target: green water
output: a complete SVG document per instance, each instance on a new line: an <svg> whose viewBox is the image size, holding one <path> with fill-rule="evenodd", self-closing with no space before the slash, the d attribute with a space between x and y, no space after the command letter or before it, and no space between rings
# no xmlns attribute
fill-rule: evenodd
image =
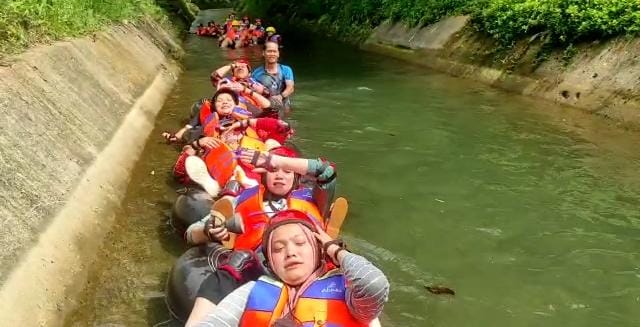
<svg viewBox="0 0 640 327"><path fill-rule="evenodd" d="M292 118L297 129L296 142L308 156L323 156L336 162L339 170L339 194L350 199L350 214L343 230L352 250L366 256L385 270L393 289L382 320L386 326L635 326L640 323L640 172L639 134L618 130L601 119L545 102L536 102L393 60L320 41L284 49L283 60L294 68L296 76L296 93ZM122 209L93 270L79 307L66 321L67 326L150 326L168 320L162 297L165 277L173 262L186 249L165 222L175 195L169 171L178 151L152 137L135 171ZM186 40L185 72L160 115L154 136L166 129L176 129L193 101L211 94L208 73L244 51L219 52L213 40L193 37ZM457 291L455 297L430 295L423 285L445 285ZM255 62L258 54L246 52Z"/></svg>

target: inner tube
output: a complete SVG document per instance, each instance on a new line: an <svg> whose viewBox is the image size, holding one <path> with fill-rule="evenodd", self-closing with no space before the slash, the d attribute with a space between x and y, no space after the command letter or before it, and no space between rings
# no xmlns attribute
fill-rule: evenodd
<svg viewBox="0 0 640 327"><path fill-rule="evenodd" d="M192 188L188 188L182 191L181 191L174 204L171 217L171 223L178 233L183 234L192 223L196 222L209 214L213 203L213 199L208 193L203 190Z"/></svg>
<svg viewBox="0 0 640 327"><path fill-rule="evenodd" d="M217 243L209 243L209 244L191 248L179 257L170 272L167 280L165 301L170 314L176 319L182 322L186 322L193 307L197 293L202 283L213 271L212 263L216 261L216 257L225 252L229 251Z"/></svg>

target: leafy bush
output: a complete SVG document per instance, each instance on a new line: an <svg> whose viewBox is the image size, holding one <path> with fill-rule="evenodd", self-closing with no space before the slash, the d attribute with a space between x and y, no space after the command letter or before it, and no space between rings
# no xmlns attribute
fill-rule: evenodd
<svg viewBox="0 0 640 327"><path fill-rule="evenodd" d="M383 21L387 19L404 22L410 25L423 25L432 23L445 16L455 14L471 14L475 25L480 29L506 45L512 44L515 40L544 31L549 33L552 43L565 45L582 40L601 38L624 34L634 35L640 32L640 0L354 0L350 1L336 0L316 0L300 1L278 0L242 0L245 10L265 16L270 16L278 14L310 20L321 20L329 29L343 33L362 34L362 31L369 31Z"/></svg>
<svg viewBox="0 0 640 327"><path fill-rule="evenodd" d="M483 30L504 43L510 43L522 37L542 31L549 32L553 41L559 44L566 44L582 40L602 38L623 34L637 34L640 30L640 1L636 0L484 0L473 13L476 22Z"/></svg>

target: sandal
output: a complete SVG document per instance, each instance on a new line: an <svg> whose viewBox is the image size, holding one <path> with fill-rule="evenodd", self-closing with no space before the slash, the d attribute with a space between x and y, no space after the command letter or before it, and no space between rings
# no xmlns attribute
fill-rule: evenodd
<svg viewBox="0 0 640 327"><path fill-rule="evenodd" d="M326 230L327 234L333 238L335 238L339 235L341 226L346 218L348 210L348 202L345 198L339 197L334 202L331 207L330 214L326 226Z"/></svg>
<svg viewBox="0 0 640 327"><path fill-rule="evenodd" d="M243 231L244 228L241 221L240 222L236 221L235 211L232 198L227 197L223 197L214 202L211 212L212 216L216 219L215 223L217 228L218 226L225 225L229 231L230 238L227 240L222 242L225 247L232 249L234 245L236 236L235 232ZM237 227L239 228L232 228Z"/></svg>

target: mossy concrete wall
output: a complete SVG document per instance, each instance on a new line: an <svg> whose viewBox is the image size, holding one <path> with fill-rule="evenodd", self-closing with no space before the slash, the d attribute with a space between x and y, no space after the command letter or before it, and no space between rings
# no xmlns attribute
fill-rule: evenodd
<svg viewBox="0 0 640 327"><path fill-rule="evenodd" d="M580 44L568 50L562 49L548 51L543 48L546 35L542 33L521 41L511 48L503 48L494 40L476 31L469 23L469 18L464 16L446 18L435 24L420 28L412 28L399 23L386 22L376 28L364 45L364 49L406 60L457 76L480 81L502 89L575 107L609 118L618 125L635 129L640 129L640 37L635 39L622 37L606 41Z"/></svg>
<svg viewBox="0 0 640 327"><path fill-rule="evenodd" d="M119 206L127 186L130 171L140 154L166 96L174 84L180 71L174 60L182 51L174 36L152 20L121 25L84 38L34 48L5 63L0 69L0 248L0 282L0 321L7 326L58 325L61 317L73 303L73 296L86 277L86 268L93 260L104 233L109 230L114 210Z"/></svg>

